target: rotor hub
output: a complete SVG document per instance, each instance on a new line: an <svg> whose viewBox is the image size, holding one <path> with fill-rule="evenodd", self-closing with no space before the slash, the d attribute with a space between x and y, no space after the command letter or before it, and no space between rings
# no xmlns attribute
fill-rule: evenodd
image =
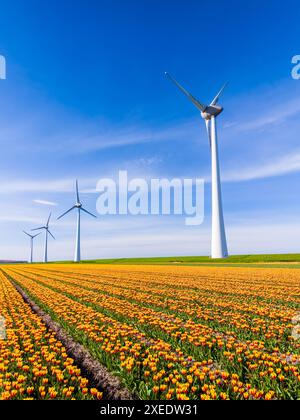
<svg viewBox="0 0 300 420"><path fill-rule="evenodd" d="M212 115L204 111L205 112L201 112L201 115L204 120L209 120L207 121L211 120Z"/></svg>

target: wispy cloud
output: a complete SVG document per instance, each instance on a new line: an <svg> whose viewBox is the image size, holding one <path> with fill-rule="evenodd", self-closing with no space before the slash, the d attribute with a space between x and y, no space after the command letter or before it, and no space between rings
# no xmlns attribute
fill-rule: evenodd
<svg viewBox="0 0 300 420"><path fill-rule="evenodd" d="M0 215L0 223L5 223L3 224L10 223L26 223L35 224L40 222L39 218L37 217L32 217L25 215L12 214L8 215L9 214L2 214L4 215Z"/></svg>
<svg viewBox="0 0 300 420"><path fill-rule="evenodd" d="M126 124L123 126L119 126L108 124L96 124L78 127L75 135L73 127L71 132L67 131L51 142L51 151L58 151L62 153L72 154L85 153L123 147L152 143L172 141L184 141L188 138L196 138L196 121L192 119L187 121L183 121L164 126L157 126L138 123L139 124Z"/></svg>
<svg viewBox="0 0 300 420"><path fill-rule="evenodd" d="M300 172L300 150L296 150L295 152L285 155L281 157L274 157L273 161L268 160L268 161L259 165L255 165L242 168L237 168L230 171L225 171L222 177L223 181L228 182L234 182L247 181L272 177L280 176L296 172Z"/></svg>
<svg viewBox="0 0 300 420"><path fill-rule="evenodd" d="M275 156L271 159L266 160L259 163L247 166L243 164L243 167L236 165L231 170L226 169L222 171L222 182L238 182L249 181L274 177L300 172L300 150L299 149L282 156ZM43 180L39 181L29 180L15 181L7 183L0 183L0 194L33 193L41 192L46 193L67 193L74 192L74 180L63 179ZM98 178L82 178L80 181L80 193L98 193L96 187ZM33 199L34 203L47 206L58 206L57 202L40 199ZM144 177L149 183L151 178L167 177L165 173L161 174L154 170L151 174L147 173ZM139 173L129 173L129 180L135 177L143 177L143 172L141 168ZM116 182L118 181L118 174L119 168L115 167L112 171L112 175ZM148 165L147 161L140 160L141 167ZM204 178L207 183L211 181L209 173ZM189 178L190 175L183 174L181 178ZM148 164L151 166L152 161ZM104 173L102 177L106 177Z"/></svg>
<svg viewBox="0 0 300 420"><path fill-rule="evenodd" d="M33 201L34 203L43 205L48 206L58 206L58 203L50 201L38 199L34 199Z"/></svg>
<svg viewBox="0 0 300 420"><path fill-rule="evenodd" d="M84 154L111 149L122 148L142 144L172 141L184 141L188 138L195 137L196 119L190 119L186 121L178 121L167 124L159 124L140 122L127 122L118 124L102 120L82 120L75 117L62 123L64 115L57 115L55 120L55 113L49 117L37 114L34 119L34 123L24 123L24 116L18 118L16 115L16 121L0 121L3 125L0 128L0 145L7 147L11 146L15 152L18 151L22 152L30 148L31 153L49 153L53 154L60 153L61 156L66 155ZM45 127L51 127L51 130L45 130ZM27 117L32 121L32 118ZM60 121L60 126L57 121Z"/></svg>
<svg viewBox="0 0 300 420"><path fill-rule="evenodd" d="M19 180L15 180L10 182L0 182L0 194L32 193L34 192L57 193L62 193L74 191L74 179L63 179L34 180L26 179ZM96 179L85 178L87 179L82 178L80 181L82 187L87 188L92 185L96 185ZM48 204L47 202L43 202L44 200L34 201L43 204Z"/></svg>
<svg viewBox="0 0 300 420"><path fill-rule="evenodd" d="M269 126L277 125L281 124L285 122L290 118L300 113L300 99L297 98L281 104L273 106L269 109L264 110L263 113L259 112L259 118L253 118L248 121L242 121L238 124L234 124L238 131L250 131L261 130Z"/></svg>

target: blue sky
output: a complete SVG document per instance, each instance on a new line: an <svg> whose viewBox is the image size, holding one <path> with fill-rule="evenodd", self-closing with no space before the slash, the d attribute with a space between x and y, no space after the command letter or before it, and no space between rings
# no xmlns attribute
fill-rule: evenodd
<svg viewBox="0 0 300 420"><path fill-rule="evenodd" d="M291 79L292 57L300 52L299 2L291 0L259 2L221 1L208 2L192 0L181 1L133 0L70 0L42 2L35 0L0 1L0 53L7 59L7 80L0 80L0 198L3 204L0 209L0 258L26 258L28 242L21 230L38 226L46 218L50 208L57 215L73 202L73 184L77 177L84 192L82 199L91 211L95 211L97 194L87 192L94 189L99 178L108 176L116 178L119 170L128 170L130 177L202 177L206 178L205 223L197 228L186 227L182 217L104 217L96 221L83 218L83 258L164 255L208 255L210 248L210 165L209 150L204 125L195 109L164 76L166 69L172 73L203 102L209 101L226 79L230 83L222 99L225 110L219 120L224 207L230 253L300 252L300 142L300 81ZM71 215L62 221L53 223L52 230L58 240L50 244L49 253L52 259L73 257L75 215ZM36 258L41 259L43 244L40 238L36 245ZM50 206L40 201L49 201L59 205Z"/></svg>

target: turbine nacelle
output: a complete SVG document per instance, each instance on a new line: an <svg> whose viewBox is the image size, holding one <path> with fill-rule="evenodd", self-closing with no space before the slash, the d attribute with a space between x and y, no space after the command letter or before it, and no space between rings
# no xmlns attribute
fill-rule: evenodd
<svg viewBox="0 0 300 420"><path fill-rule="evenodd" d="M51 216L51 214L50 212L47 222L45 226L38 227L40 228L31 229L31 231L35 231L44 230L46 231L46 234L50 234L50 235L54 240L55 238L51 232L50 232L49 228L49 224Z"/></svg>
<svg viewBox="0 0 300 420"><path fill-rule="evenodd" d="M58 220L62 218L69 213L75 209L78 209L90 215L95 218L96 218L96 216L88 211L83 207L83 205L80 200L79 193L78 185L78 181L76 179L76 187L75 191L76 195L76 201L74 205L68 210L58 217Z"/></svg>
<svg viewBox="0 0 300 420"><path fill-rule="evenodd" d="M25 231L23 231L24 234L31 238L31 240L32 240L41 234L42 233L35 234L37 235L32 235Z"/></svg>
<svg viewBox="0 0 300 420"><path fill-rule="evenodd" d="M202 119L209 120L213 117L216 117L222 113L224 109L223 107L215 105L211 105L207 107L206 107L204 111L201 112Z"/></svg>

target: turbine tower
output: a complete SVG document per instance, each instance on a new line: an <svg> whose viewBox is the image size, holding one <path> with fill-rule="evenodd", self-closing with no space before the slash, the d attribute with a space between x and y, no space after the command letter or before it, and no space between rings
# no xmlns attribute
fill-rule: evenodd
<svg viewBox="0 0 300 420"><path fill-rule="evenodd" d="M78 186L78 182L76 179L76 200L75 205L68 210L60 216L59 215L58 220L62 218L67 214L73 210L77 209L77 221L76 236L75 249L74 262L80 262L81 258L81 250L80 243L81 235L80 237L81 225L81 211L82 211L90 215L95 218L96 218L96 216L85 209L80 201Z"/></svg>
<svg viewBox="0 0 300 420"><path fill-rule="evenodd" d="M25 231L22 232L29 237L30 237L30 250L29 259L29 263L32 263L33 261L33 244L34 238L35 238L41 234L39 233L35 235L32 235L28 233Z"/></svg>
<svg viewBox="0 0 300 420"><path fill-rule="evenodd" d="M202 118L205 120L211 151L212 181L212 230L211 253L211 257L218 259L228 257L228 253L224 221L222 202L221 184L218 147L217 129L216 118L223 112L223 107L219 106L218 103L219 99L227 84L225 84L210 104L211 105L205 105L201 103L185 89L167 72L166 75L187 97L196 107L201 113Z"/></svg>
<svg viewBox="0 0 300 420"><path fill-rule="evenodd" d="M51 216L51 214L50 212L46 225L38 228L32 229L32 231L45 230L45 238L44 255L44 263L47 263L48 261L48 235L49 233L54 240L55 238L51 232L50 232L49 228L49 224Z"/></svg>

